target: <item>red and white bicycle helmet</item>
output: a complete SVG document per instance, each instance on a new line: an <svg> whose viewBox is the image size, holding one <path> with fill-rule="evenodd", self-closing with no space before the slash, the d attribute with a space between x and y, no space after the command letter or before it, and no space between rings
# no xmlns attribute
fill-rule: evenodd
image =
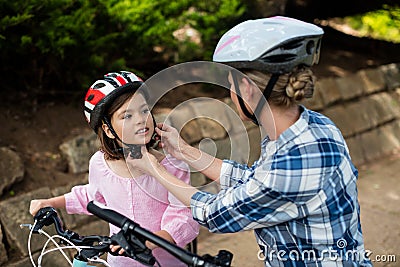
<svg viewBox="0 0 400 267"><path fill-rule="evenodd" d="M105 74L103 79L96 81L88 90L85 97L84 115L91 128L96 132L101 125L105 112L109 106L116 98L124 93L137 90L143 83L142 79L135 75L134 73L126 71L121 71L119 72L114 72Z"/></svg>
<svg viewBox="0 0 400 267"><path fill-rule="evenodd" d="M315 25L291 18L279 16L273 17L246 21L237 25L224 34L218 43L213 56L213 61L227 64L235 68L254 69L279 74L290 72L295 67L302 64L309 66L318 63L320 53L321 39L324 32L321 28Z"/></svg>

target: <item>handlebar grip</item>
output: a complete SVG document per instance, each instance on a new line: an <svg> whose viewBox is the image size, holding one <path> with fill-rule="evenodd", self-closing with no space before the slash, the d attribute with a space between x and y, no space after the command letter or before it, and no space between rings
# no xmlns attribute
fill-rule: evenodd
<svg viewBox="0 0 400 267"><path fill-rule="evenodd" d="M125 223L128 219L126 217L112 210L107 208L106 206L100 204L95 204L94 201L90 201L87 206L87 210L91 213L104 220L120 228L122 228ZM100 205L104 207L99 208Z"/></svg>

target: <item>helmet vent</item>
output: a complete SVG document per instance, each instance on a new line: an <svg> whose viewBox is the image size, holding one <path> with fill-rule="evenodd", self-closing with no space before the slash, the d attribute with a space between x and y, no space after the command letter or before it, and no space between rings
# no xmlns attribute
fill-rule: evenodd
<svg viewBox="0 0 400 267"><path fill-rule="evenodd" d="M265 56L262 60L267 63L278 63L289 62L295 59L296 59L296 55L291 54L288 54L284 55L274 55L266 57Z"/></svg>
<svg viewBox="0 0 400 267"><path fill-rule="evenodd" d="M290 50L295 49L302 46L302 42L298 40L294 41L293 41L283 45L282 46L281 48L284 50Z"/></svg>
<svg viewBox="0 0 400 267"><path fill-rule="evenodd" d="M120 87L121 85L119 84L114 80L108 77L105 77L105 81L109 82L111 84L116 88Z"/></svg>
<svg viewBox="0 0 400 267"><path fill-rule="evenodd" d="M307 54L311 55L313 52L313 50L315 46L314 40L313 42L312 40L308 42L306 46L306 48Z"/></svg>
<svg viewBox="0 0 400 267"><path fill-rule="evenodd" d="M94 85L93 88L94 89L99 89L106 86L104 83L98 83Z"/></svg>

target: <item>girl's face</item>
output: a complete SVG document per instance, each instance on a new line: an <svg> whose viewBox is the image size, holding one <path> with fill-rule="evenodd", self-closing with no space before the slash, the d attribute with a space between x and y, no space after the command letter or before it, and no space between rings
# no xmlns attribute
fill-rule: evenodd
<svg viewBox="0 0 400 267"><path fill-rule="evenodd" d="M152 136L154 132L154 128L155 126L147 103L144 97L140 93L136 93L117 110L112 115L111 120L111 124L118 136L122 139L124 143L133 144L144 145L150 142ZM111 136L106 132L109 137Z"/></svg>

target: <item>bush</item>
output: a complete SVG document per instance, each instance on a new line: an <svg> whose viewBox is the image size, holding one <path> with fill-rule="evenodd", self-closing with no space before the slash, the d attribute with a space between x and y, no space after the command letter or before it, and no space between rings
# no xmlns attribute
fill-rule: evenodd
<svg viewBox="0 0 400 267"><path fill-rule="evenodd" d="M400 7L396 6L391 7L387 5L383 5L382 9L377 10L368 12L364 14L360 14L352 17L347 17L345 21L353 28L357 30L361 36L366 36L371 37L375 39L384 40L389 42L400 43Z"/></svg>
<svg viewBox="0 0 400 267"><path fill-rule="evenodd" d="M191 60L210 60L216 42L225 31L236 23L246 9L239 0L210 0L206 1L184 0L171 1L163 0L128 0L124 1L110 0L16 0L1 2L0 39L1 74L4 88L37 95L48 95L50 91L56 94L81 94L95 79L100 78L102 74L112 70L127 69L134 71L146 77L171 64ZM197 33L197 40L190 35L185 36L185 29ZM183 29L183 37L178 40L176 36L178 29Z"/></svg>

